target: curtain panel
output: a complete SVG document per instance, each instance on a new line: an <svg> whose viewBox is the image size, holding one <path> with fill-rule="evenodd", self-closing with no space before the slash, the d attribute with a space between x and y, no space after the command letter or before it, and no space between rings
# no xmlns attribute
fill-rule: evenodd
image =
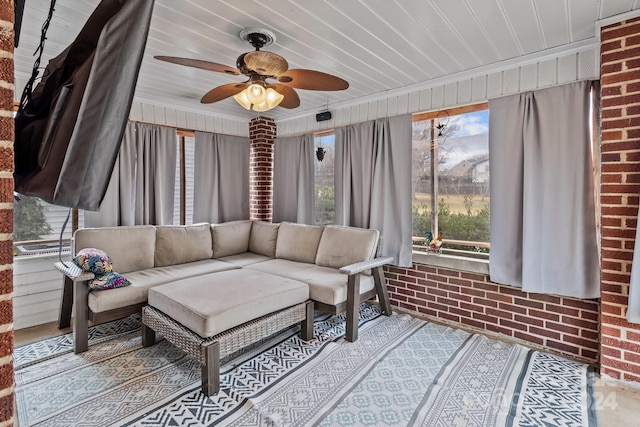
<svg viewBox="0 0 640 427"><path fill-rule="evenodd" d="M394 258L394 264L398 266L411 267L412 261L411 170L412 158L412 124L410 114L356 124L336 129L335 190L335 224L378 229L383 239L383 254Z"/></svg>
<svg viewBox="0 0 640 427"><path fill-rule="evenodd" d="M250 145L249 138L201 132L195 132L194 192L193 211L193 223L201 222L220 223L235 220L249 219L250 214L249 199L249 179Z"/></svg>
<svg viewBox="0 0 640 427"><path fill-rule="evenodd" d="M287 221L308 224L313 224L315 220L315 179L314 158L314 136L310 134L300 136L280 138L274 138L273 197L273 222Z"/></svg>
<svg viewBox="0 0 640 427"><path fill-rule="evenodd" d="M636 227L636 232L634 252L632 263L632 267L630 280L629 299L627 313L627 321L634 323L640 323L640 210L638 213L638 219Z"/></svg>
<svg viewBox="0 0 640 427"><path fill-rule="evenodd" d="M126 125L122 143L107 190L99 211L93 212L85 211L85 227L121 226L146 224L163 225L173 223L175 172L177 153L177 137L175 129L143 123L130 122Z"/></svg>
<svg viewBox="0 0 640 427"><path fill-rule="evenodd" d="M490 100L489 143L491 184L490 278L497 283L520 286L527 292L563 295L581 298L599 298L600 281L592 172L591 138L589 128L590 82L579 82Z"/></svg>

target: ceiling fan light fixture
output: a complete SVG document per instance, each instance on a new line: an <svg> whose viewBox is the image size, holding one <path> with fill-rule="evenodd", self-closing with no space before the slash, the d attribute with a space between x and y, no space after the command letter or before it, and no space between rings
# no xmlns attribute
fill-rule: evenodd
<svg viewBox="0 0 640 427"><path fill-rule="evenodd" d="M253 84L234 96L234 98L243 108L260 112L267 111L279 105L285 97L272 88L265 89L262 85L257 84Z"/></svg>
<svg viewBox="0 0 640 427"><path fill-rule="evenodd" d="M245 88L244 90L234 96L234 98L241 106L247 110L250 110L252 104L249 100L247 95L247 91Z"/></svg>

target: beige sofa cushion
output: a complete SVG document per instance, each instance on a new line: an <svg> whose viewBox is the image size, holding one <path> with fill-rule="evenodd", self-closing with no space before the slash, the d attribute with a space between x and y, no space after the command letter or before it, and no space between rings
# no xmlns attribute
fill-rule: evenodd
<svg viewBox="0 0 640 427"><path fill-rule="evenodd" d="M248 251L250 234L252 225L252 221L248 220L242 220L238 221L232 221L220 224L212 224L211 229L213 244L213 258L218 258L242 253Z"/></svg>
<svg viewBox="0 0 640 427"><path fill-rule="evenodd" d="M113 263L113 270L119 273L126 273L154 267L155 240L156 236L155 226L149 225L139 225L137 226L129 226L94 228L79 229L75 232L73 242L73 253L75 254L80 250L86 248L97 248L107 253Z"/></svg>
<svg viewBox="0 0 640 427"><path fill-rule="evenodd" d="M275 224L262 221L253 221L249 243L249 251L258 254L266 256L271 258L275 258L277 238L278 234L279 224Z"/></svg>
<svg viewBox="0 0 640 427"><path fill-rule="evenodd" d="M245 267L244 270L254 270L269 274L277 275L307 283L309 287L310 299L330 305L336 305L346 302L347 298L347 285L348 275L340 273L337 269L310 264L279 259L275 259L251 265ZM362 273L360 276L360 294L373 290L375 284L373 277Z"/></svg>
<svg viewBox="0 0 640 427"><path fill-rule="evenodd" d="M282 222L279 228L276 247L276 258L309 263L315 263L317 249L324 227L319 226Z"/></svg>
<svg viewBox="0 0 640 427"><path fill-rule="evenodd" d="M181 264L211 258L212 256L212 241L209 223L200 224L185 226L156 226L156 232L155 255L155 266L159 267L177 264Z"/></svg>
<svg viewBox="0 0 640 427"><path fill-rule="evenodd" d="M149 290L149 304L166 314L204 338L213 336L249 321L308 300L309 294L308 286L297 281L245 269L215 273L156 287Z"/></svg>
<svg viewBox="0 0 640 427"><path fill-rule="evenodd" d="M115 289L100 291L93 291L89 293L88 306L92 312L97 313L108 311L135 304L146 302L148 290L153 287L165 284L170 284L178 280L205 275L216 272L239 269L238 267L228 263L212 259L208 259L188 263L154 268L130 272L124 275L131 282L130 286Z"/></svg>
<svg viewBox="0 0 640 427"><path fill-rule="evenodd" d="M315 263L320 266L339 268L355 263L372 259L375 255L379 234L377 230L343 226L331 226L325 226L318 248Z"/></svg>

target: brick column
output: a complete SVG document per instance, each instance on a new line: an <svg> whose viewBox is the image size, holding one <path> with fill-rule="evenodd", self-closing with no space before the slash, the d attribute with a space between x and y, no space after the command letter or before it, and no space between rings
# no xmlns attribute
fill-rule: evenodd
<svg viewBox="0 0 640 427"><path fill-rule="evenodd" d="M14 0L0 0L0 427L12 425L14 414L14 392L13 361L12 356L14 344L12 303L13 277L12 265L13 261L13 249L11 235L13 228L13 172L14 168L13 151L14 130L13 117L14 83L14 66L13 53L14 35L13 31L14 13Z"/></svg>
<svg viewBox="0 0 640 427"><path fill-rule="evenodd" d="M604 375L627 381L640 382L640 325L627 323L626 316L633 250L640 251L640 246L635 242L640 190L640 17L605 27L601 31L601 115L602 119L601 164L602 262L601 291L601 371Z"/></svg>
<svg viewBox="0 0 640 427"><path fill-rule="evenodd" d="M249 132L250 136L250 215L251 219L271 221L272 217L273 173L273 141L276 135L276 124L273 119L262 117L258 117L251 120Z"/></svg>

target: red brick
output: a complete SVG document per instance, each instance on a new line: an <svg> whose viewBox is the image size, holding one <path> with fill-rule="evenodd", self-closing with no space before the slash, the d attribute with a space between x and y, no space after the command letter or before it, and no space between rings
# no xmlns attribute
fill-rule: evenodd
<svg viewBox="0 0 640 427"><path fill-rule="evenodd" d="M526 314L527 310L525 307L518 306L516 305L499 302L498 307L502 310L510 311L516 313L522 314Z"/></svg>
<svg viewBox="0 0 640 427"><path fill-rule="evenodd" d="M544 343L544 339L528 334L524 333L520 331L514 331L514 337L529 342L533 343L537 345L543 345Z"/></svg>
<svg viewBox="0 0 640 427"><path fill-rule="evenodd" d="M515 320L521 323L535 326L540 327L544 327L544 321L540 319L529 316L515 315L514 320Z"/></svg>
<svg viewBox="0 0 640 427"><path fill-rule="evenodd" d="M551 348L557 349L566 353L575 354L577 355L581 353L577 347L565 344L563 342L559 342L552 340L548 340L547 342L547 346Z"/></svg>
<svg viewBox="0 0 640 427"><path fill-rule="evenodd" d="M560 333L543 328L533 327L535 326L530 326L529 329L529 333L549 338L556 339L560 339Z"/></svg>

